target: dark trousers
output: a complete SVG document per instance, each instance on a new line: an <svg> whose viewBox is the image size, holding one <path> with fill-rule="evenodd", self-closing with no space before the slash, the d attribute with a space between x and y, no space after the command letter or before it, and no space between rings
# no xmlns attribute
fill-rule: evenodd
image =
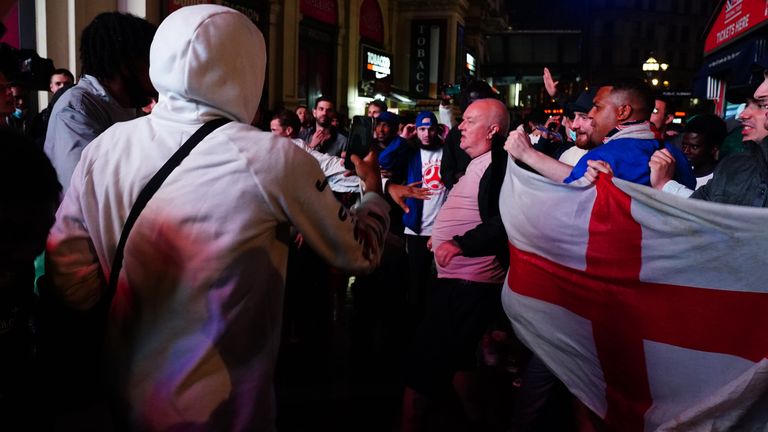
<svg viewBox="0 0 768 432"><path fill-rule="evenodd" d="M477 348L483 334L493 322L500 308L500 294L501 284L476 282L456 279L438 279L430 296L426 315L415 334L406 359L405 385L428 397L437 397L453 392L452 380L456 371L469 371L478 367Z"/></svg>
<svg viewBox="0 0 768 432"><path fill-rule="evenodd" d="M409 279L407 295L407 305L409 316L414 324L419 323L426 312L427 302L436 277L433 271L434 255L427 247L428 236L405 235L409 269Z"/></svg>

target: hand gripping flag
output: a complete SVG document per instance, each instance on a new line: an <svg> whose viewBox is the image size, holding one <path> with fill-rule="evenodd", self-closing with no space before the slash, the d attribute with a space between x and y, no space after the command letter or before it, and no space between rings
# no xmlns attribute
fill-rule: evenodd
<svg viewBox="0 0 768 432"><path fill-rule="evenodd" d="M768 430L768 224L768 209L731 206L678 197L603 175L593 187L583 180L569 185L557 184L510 163L499 202L511 250L510 268L501 299L520 339L533 350L582 402L603 418L613 431L683 431Z"/></svg>

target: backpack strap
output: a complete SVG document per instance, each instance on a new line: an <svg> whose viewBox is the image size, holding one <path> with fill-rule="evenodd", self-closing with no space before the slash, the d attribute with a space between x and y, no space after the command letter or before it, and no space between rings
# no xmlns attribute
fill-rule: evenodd
<svg viewBox="0 0 768 432"><path fill-rule="evenodd" d="M213 131L232 120L224 118L218 118L207 122L202 126L183 144L148 182L139 194L130 212L122 230L121 236L115 253L111 269L107 291L102 298L106 303L108 309L115 294L120 272L123 264L124 250L128 236L142 210L144 209L148 202L175 168L186 158L194 147Z"/></svg>

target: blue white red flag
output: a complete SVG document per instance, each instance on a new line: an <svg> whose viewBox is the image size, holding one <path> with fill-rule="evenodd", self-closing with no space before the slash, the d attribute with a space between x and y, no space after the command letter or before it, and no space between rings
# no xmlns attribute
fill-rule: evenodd
<svg viewBox="0 0 768 432"><path fill-rule="evenodd" d="M678 197L604 175L594 186L581 182L559 185L510 163L501 195L500 207L510 244L511 264L501 299L520 339L533 350L582 402L605 420L612 430L631 431L675 430L680 431L765 430L768 421L768 210L724 205Z"/></svg>

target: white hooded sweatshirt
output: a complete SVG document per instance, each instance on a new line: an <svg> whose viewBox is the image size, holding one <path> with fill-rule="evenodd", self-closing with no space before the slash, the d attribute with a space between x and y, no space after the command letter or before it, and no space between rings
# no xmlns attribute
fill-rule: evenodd
<svg viewBox="0 0 768 432"><path fill-rule="evenodd" d="M290 224L295 226L312 248L335 266L354 272L370 272L378 263L388 223L388 206L378 194L367 193L353 214L347 214L323 182L325 176L314 159L289 141L247 125L257 110L265 74L266 53L262 34L243 14L221 6L203 5L182 8L168 17L159 27L151 48L150 78L161 96L151 115L110 127L86 148L75 170L48 241L49 275L58 292L74 307L87 308L95 304L105 286L122 226L140 190L184 141L207 120L223 116L234 120L205 138L167 179L137 219L125 249L124 265L110 313L110 354L115 358L123 397L128 403L135 430L175 430L258 431L274 429L273 369L279 342Z"/></svg>

